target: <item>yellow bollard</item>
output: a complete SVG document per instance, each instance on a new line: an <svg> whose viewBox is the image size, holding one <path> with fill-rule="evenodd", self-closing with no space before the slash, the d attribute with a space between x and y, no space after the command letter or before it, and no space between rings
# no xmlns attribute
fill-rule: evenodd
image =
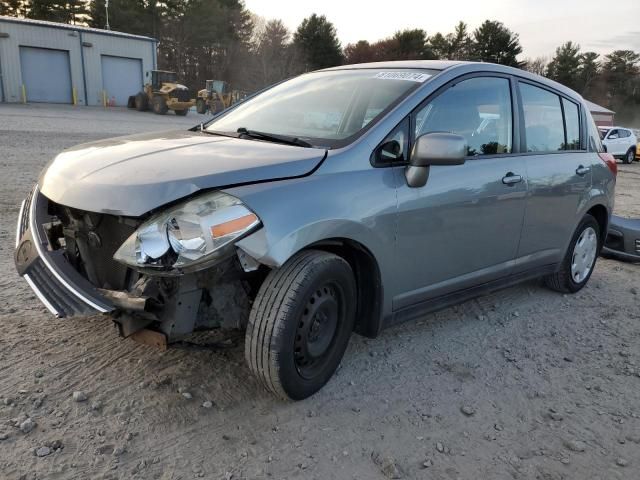
<svg viewBox="0 0 640 480"><path fill-rule="evenodd" d="M73 105L76 106L77 106L77 91L75 87L73 87L72 91Z"/></svg>
<svg viewBox="0 0 640 480"><path fill-rule="evenodd" d="M103 90L103 107L106 108L107 104L106 96L106 92L107 91Z"/></svg>
<svg viewBox="0 0 640 480"><path fill-rule="evenodd" d="M23 83L22 85L22 96L23 104L26 104L27 102L26 91L26 87Z"/></svg>

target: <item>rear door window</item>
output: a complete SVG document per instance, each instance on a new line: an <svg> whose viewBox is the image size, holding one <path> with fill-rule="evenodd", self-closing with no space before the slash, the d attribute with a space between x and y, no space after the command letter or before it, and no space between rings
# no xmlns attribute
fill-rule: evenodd
<svg viewBox="0 0 640 480"><path fill-rule="evenodd" d="M565 143L562 111L559 96L547 90L525 83L519 83L523 106L527 152L551 152L563 150Z"/></svg>

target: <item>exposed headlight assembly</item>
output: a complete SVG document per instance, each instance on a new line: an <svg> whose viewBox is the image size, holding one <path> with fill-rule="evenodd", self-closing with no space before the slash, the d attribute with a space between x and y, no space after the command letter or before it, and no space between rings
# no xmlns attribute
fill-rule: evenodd
<svg viewBox="0 0 640 480"><path fill-rule="evenodd" d="M114 255L114 259L143 272L160 275L178 275L204 269L227 255L233 242L237 239L260 227L260 219L238 199L222 192L213 192L205 194L156 214L141 225L122 245Z"/></svg>

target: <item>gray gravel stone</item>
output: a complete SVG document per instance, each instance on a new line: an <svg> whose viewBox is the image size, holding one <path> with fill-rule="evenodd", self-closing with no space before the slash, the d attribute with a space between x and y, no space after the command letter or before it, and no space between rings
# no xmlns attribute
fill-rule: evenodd
<svg viewBox="0 0 640 480"><path fill-rule="evenodd" d="M202 403L202 407L207 408L207 409L212 408L213 404L211 401L205 401Z"/></svg>
<svg viewBox="0 0 640 480"><path fill-rule="evenodd" d="M36 424L31 418L28 418L21 423L20 422L19 429L25 434L30 432L35 428Z"/></svg>
<svg viewBox="0 0 640 480"><path fill-rule="evenodd" d="M49 455L51 453L51 449L50 448L46 446L42 446L42 447L37 448L35 452L36 456L40 457L44 457Z"/></svg>
<svg viewBox="0 0 640 480"><path fill-rule="evenodd" d="M577 440L569 440L564 442L565 447L570 450L574 452L584 452L586 449L586 445L584 442Z"/></svg>
<svg viewBox="0 0 640 480"><path fill-rule="evenodd" d="M461 407L461 411L464 415L469 416L471 416L475 414L476 412L476 410L472 407L468 405L465 405Z"/></svg>
<svg viewBox="0 0 640 480"><path fill-rule="evenodd" d="M87 400L88 398L86 394L82 391L74 391L72 395L73 400L77 402L83 402Z"/></svg>
<svg viewBox="0 0 640 480"><path fill-rule="evenodd" d="M616 461L616 465L621 467L625 467L628 465L628 461L626 459L622 458L617 458Z"/></svg>

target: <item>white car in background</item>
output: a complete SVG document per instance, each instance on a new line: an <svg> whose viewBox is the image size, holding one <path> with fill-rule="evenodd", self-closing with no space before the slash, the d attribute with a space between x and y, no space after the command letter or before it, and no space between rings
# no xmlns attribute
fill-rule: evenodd
<svg viewBox="0 0 640 480"><path fill-rule="evenodd" d="M612 154L616 158L622 159L624 163L630 164L635 160L638 139L632 130L627 128L614 126L615 127L600 127L599 130L603 145L606 147L608 153Z"/></svg>

